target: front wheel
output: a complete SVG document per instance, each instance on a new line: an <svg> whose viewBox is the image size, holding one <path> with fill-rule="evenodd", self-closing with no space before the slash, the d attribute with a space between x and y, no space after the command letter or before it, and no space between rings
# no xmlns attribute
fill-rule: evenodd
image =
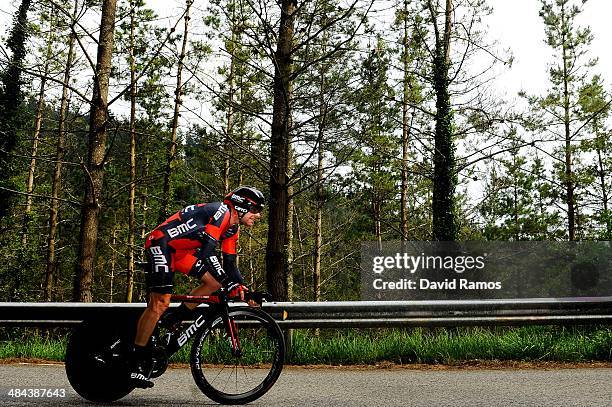
<svg viewBox="0 0 612 407"><path fill-rule="evenodd" d="M206 325L195 336L191 351L191 369L195 382L204 394L214 401L224 404L243 404L253 401L265 394L277 380L283 368L285 349L283 335L277 323L266 313L258 309L246 307L229 309L229 320L235 322L239 352L232 348L232 339L221 314L214 315Z"/></svg>

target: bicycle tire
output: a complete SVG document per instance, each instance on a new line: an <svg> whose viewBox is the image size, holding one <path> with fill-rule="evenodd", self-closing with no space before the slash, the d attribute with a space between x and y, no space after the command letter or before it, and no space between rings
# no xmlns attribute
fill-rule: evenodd
<svg viewBox="0 0 612 407"><path fill-rule="evenodd" d="M224 322L221 313L216 314L196 333L191 350L190 363L193 377L197 385L204 394L212 400L222 404L244 404L257 399L266 393L278 379L283 367L285 351L285 345L282 332L276 322L266 313L258 309L247 307L230 308L229 317L236 322L242 355L238 357L232 355ZM235 392L229 392L227 381L222 383L224 377L235 378ZM245 379L251 382L244 389L238 390L238 375L240 369L240 380ZM226 367L231 368L221 376Z"/></svg>
<svg viewBox="0 0 612 407"><path fill-rule="evenodd" d="M125 363L114 360L102 360L98 355L115 342L121 347L120 352L124 352L125 344L129 342L126 338L130 335L123 329L115 327L110 324L95 322L93 323L86 323L76 329L71 333L67 346L65 358L65 368L68 380L75 391L81 396L89 401L106 403L121 399L131 392L134 388L129 382L129 372Z"/></svg>

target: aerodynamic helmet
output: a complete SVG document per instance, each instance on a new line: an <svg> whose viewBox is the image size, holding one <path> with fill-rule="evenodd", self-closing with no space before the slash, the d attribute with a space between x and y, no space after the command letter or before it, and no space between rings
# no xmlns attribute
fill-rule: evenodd
<svg viewBox="0 0 612 407"><path fill-rule="evenodd" d="M253 187L247 186L241 186L230 192L225 198L224 202L232 204L237 211L244 214L248 212L258 213L262 211L265 205L265 198L262 192Z"/></svg>

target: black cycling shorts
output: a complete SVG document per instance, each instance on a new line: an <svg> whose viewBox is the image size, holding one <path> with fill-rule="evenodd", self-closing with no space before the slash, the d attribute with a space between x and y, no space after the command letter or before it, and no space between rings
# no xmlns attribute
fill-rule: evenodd
<svg viewBox="0 0 612 407"><path fill-rule="evenodd" d="M173 280L175 271L200 279L205 272L201 265L204 260L199 249L187 250L176 250L167 243L167 239L163 238L151 241L145 251L147 262L145 269L145 276L146 286L148 291L162 294L171 294L173 291Z"/></svg>

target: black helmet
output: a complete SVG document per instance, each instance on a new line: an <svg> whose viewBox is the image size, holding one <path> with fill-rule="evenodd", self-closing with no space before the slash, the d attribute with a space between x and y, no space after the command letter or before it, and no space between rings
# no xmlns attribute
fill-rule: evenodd
<svg viewBox="0 0 612 407"><path fill-rule="evenodd" d="M241 186L230 192L225 198L224 202L232 204L237 211L243 214L249 212L258 213L262 211L265 205L265 198L262 192L253 187L245 186Z"/></svg>

